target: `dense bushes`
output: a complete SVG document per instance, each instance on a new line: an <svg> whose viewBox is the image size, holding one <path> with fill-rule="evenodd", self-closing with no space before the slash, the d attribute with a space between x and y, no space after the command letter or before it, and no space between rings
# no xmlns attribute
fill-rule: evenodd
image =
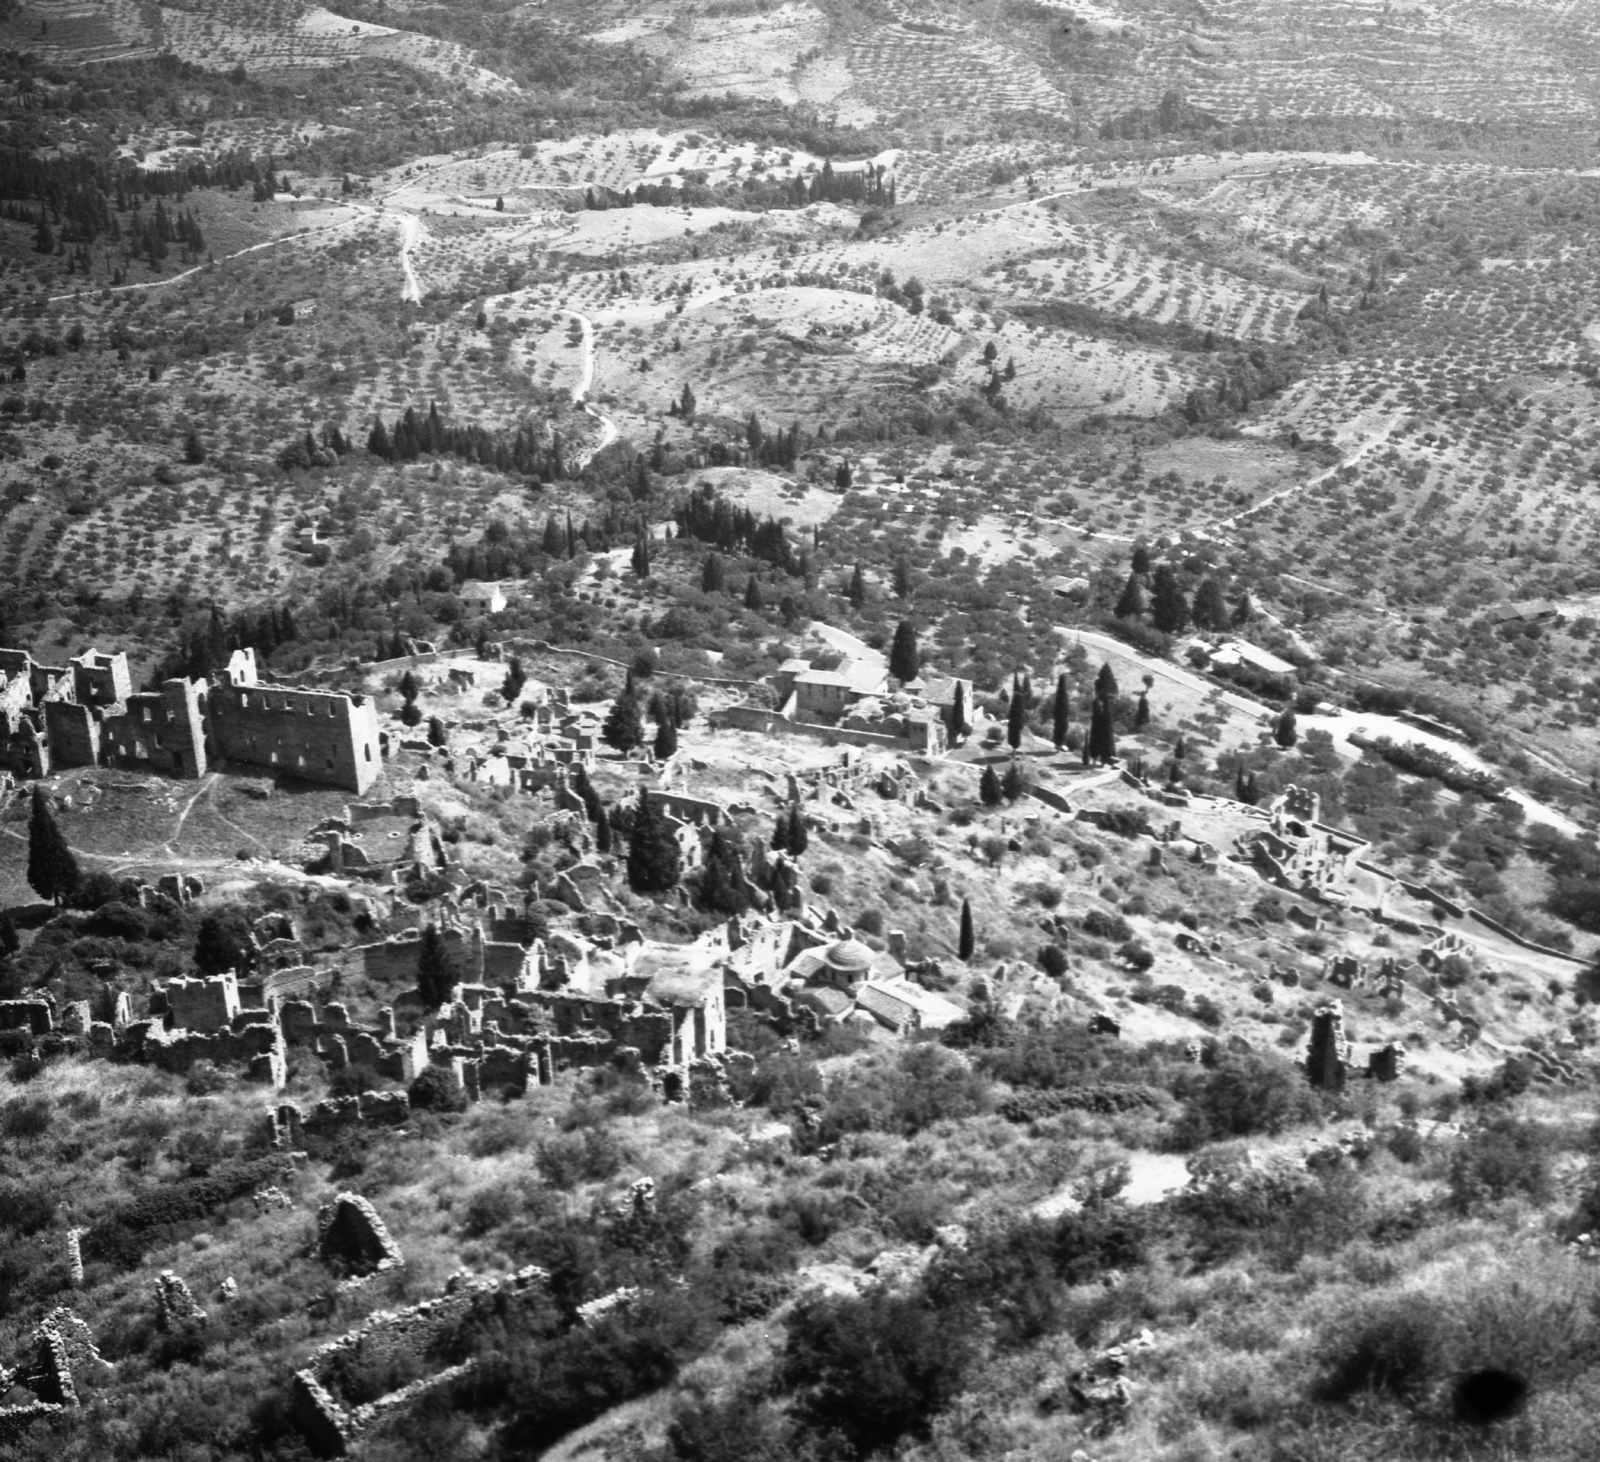
<svg viewBox="0 0 1600 1462"><path fill-rule="evenodd" d="M902 1438L925 1436L932 1418L959 1393L979 1351L975 1317L933 1302L925 1292L898 1295L874 1288L861 1297L817 1297L801 1302L789 1320L787 1344L778 1369L778 1381L792 1395L794 1414L807 1429L841 1441L850 1456L863 1457L894 1447Z"/></svg>
<svg viewBox="0 0 1600 1462"><path fill-rule="evenodd" d="M993 1096L987 1080L949 1052L933 1044L918 1044L905 1049L893 1058L857 1068L850 1081L831 1093L822 1109L802 1108L805 1125L796 1140L803 1149L815 1151L855 1132L887 1132L909 1137L940 1121L971 1116L991 1109Z"/></svg>
<svg viewBox="0 0 1600 1462"><path fill-rule="evenodd" d="M1177 1091L1186 1104L1171 1133L1171 1142L1178 1151L1192 1150L1210 1142L1277 1132L1297 1122L1315 1119L1321 1115L1320 1101L1296 1068L1279 1058L1250 1054L1232 1057L1217 1069L1197 1075L1180 1084Z"/></svg>
<svg viewBox="0 0 1600 1462"><path fill-rule="evenodd" d="M282 1178L284 1165L282 1158L266 1158L236 1166L209 1176L182 1181L147 1191L118 1207L88 1230L81 1249L86 1260L94 1259L120 1266L135 1266L147 1250L173 1239L181 1226L203 1220L224 1204Z"/></svg>

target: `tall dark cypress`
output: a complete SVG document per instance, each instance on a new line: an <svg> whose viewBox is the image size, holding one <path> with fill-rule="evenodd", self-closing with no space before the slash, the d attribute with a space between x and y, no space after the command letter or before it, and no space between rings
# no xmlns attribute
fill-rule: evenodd
<svg viewBox="0 0 1600 1462"><path fill-rule="evenodd" d="M1053 743L1058 750L1066 745L1069 728L1069 712L1070 708L1068 684L1066 674L1061 672L1058 676L1055 691L1053 713Z"/></svg>
<svg viewBox="0 0 1600 1462"><path fill-rule="evenodd" d="M958 947L958 957L964 962L970 963L975 951L975 935L973 919L969 900L964 898L962 902L960 920Z"/></svg>

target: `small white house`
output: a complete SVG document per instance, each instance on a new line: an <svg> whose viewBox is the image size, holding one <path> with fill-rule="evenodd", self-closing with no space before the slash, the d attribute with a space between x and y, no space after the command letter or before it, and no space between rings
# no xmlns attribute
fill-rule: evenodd
<svg viewBox="0 0 1600 1462"><path fill-rule="evenodd" d="M466 610L473 615L487 615L497 613L505 609L508 602L502 583L493 581L466 580L457 592L457 596Z"/></svg>

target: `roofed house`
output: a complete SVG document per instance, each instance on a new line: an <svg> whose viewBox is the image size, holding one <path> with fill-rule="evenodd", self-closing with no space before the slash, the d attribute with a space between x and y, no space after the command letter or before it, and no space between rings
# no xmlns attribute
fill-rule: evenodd
<svg viewBox="0 0 1600 1462"><path fill-rule="evenodd" d="M508 601L503 585L497 581L484 581L469 579L463 583L456 594L463 607L471 614L486 615L500 612L506 608Z"/></svg>
<svg viewBox="0 0 1600 1462"><path fill-rule="evenodd" d="M1210 653L1210 662L1213 667L1226 669L1243 665L1260 673L1277 677L1287 677L1295 674L1295 665L1243 640L1231 640L1217 647Z"/></svg>
<svg viewBox="0 0 1600 1462"><path fill-rule="evenodd" d="M961 1007L903 976L890 979L869 979L856 990L856 1004L892 1031L903 1033L910 1031L942 1029L965 1018L966 1012Z"/></svg>
<svg viewBox="0 0 1600 1462"><path fill-rule="evenodd" d="M802 720L837 721L861 700L886 694L888 689L887 670L875 661L846 659L835 670L819 670L808 667L804 672L793 675L789 682L792 688L793 706L785 703L784 712Z"/></svg>

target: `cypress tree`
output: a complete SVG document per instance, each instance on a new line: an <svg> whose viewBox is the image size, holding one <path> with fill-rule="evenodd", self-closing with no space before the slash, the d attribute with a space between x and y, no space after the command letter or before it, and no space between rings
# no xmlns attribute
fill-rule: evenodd
<svg viewBox="0 0 1600 1462"><path fill-rule="evenodd" d="M857 563L854 568L852 576L847 590L847 597L852 605L858 609L864 605L867 595L866 583L861 565Z"/></svg>
<svg viewBox="0 0 1600 1462"><path fill-rule="evenodd" d="M779 811L776 817L773 834L769 844L774 851L790 852L790 816L788 808L784 808Z"/></svg>
<svg viewBox="0 0 1600 1462"><path fill-rule="evenodd" d="M615 701L602 727L601 740L626 756L642 743L644 736L643 725L637 704L632 695L626 689Z"/></svg>
<svg viewBox="0 0 1600 1462"><path fill-rule="evenodd" d="M747 580L746 588L743 601L745 609L753 612L759 611L764 607L764 603L758 578L752 573Z"/></svg>
<svg viewBox="0 0 1600 1462"><path fill-rule="evenodd" d="M724 562L720 554L713 551L707 557L703 565L701 587L703 592L710 593L721 592L724 588Z"/></svg>
<svg viewBox="0 0 1600 1462"><path fill-rule="evenodd" d="M958 957L964 962L970 963L975 951L975 934L972 914L969 899L963 898L961 910L958 943Z"/></svg>
<svg viewBox="0 0 1600 1462"><path fill-rule="evenodd" d="M422 931L418 955L417 988L424 1007L435 1011L450 999L458 978L453 960L438 927L430 923Z"/></svg>
<svg viewBox="0 0 1600 1462"><path fill-rule="evenodd" d="M409 668L403 673L398 687L403 700L408 703L416 700L420 687L414 674Z"/></svg>
<svg viewBox="0 0 1600 1462"><path fill-rule="evenodd" d="M1109 663L1104 663L1096 678L1095 687L1095 697L1113 704L1119 693L1119 687Z"/></svg>
<svg viewBox="0 0 1600 1462"><path fill-rule="evenodd" d="M1176 572L1171 565L1163 563L1156 569L1153 579L1151 606L1151 624L1164 634L1175 634L1181 632L1189 622L1190 608L1179 583Z"/></svg>
<svg viewBox="0 0 1600 1462"><path fill-rule="evenodd" d="M1135 716L1135 726L1140 729L1144 728L1149 722L1151 714L1148 701L1148 691L1140 691Z"/></svg>
<svg viewBox="0 0 1600 1462"><path fill-rule="evenodd" d="M999 779L992 765L986 765L980 777L979 790L979 799L984 806L996 806L1002 801L1003 795Z"/></svg>
<svg viewBox="0 0 1600 1462"><path fill-rule="evenodd" d="M636 538L631 555L631 567L636 578L648 579L650 575L650 561L647 537L641 532Z"/></svg>
<svg viewBox="0 0 1600 1462"><path fill-rule="evenodd" d="M1008 707L1007 726L1007 740L1013 752L1019 751L1026 720L1026 702L1020 680L1014 677L1013 688Z"/></svg>
<svg viewBox="0 0 1600 1462"><path fill-rule="evenodd" d="M905 599L910 597L912 589L912 579L910 563L907 557L903 554L897 558L894 571L894 591L897 597Z"/></svg>
<svg viewBox="0 0 1600 1462"><path fill-rule="evenodd" d="M1056 685L1053 710L1053 743L1058 751L1066 744L1069 728L1069 694L1066 673L1060 673Z"/></svg>
<svg viewBox="0 0 1600 1462"><path fill-rule="evenodd" d="M519 695L526 681L526 673L519 656L513 655L508 661L506 674L501 686L501 694L508 704L514 702Z"/></svg>
<svg viewBox="0 0 1600 1462"><path fill-rule="evenodd" d="M1207 576L1197 588L1191 609L1193 620L1199 628L1221 632L1229 627L1230 612L1222 589L1216 578Z"/></svg>
<svg viewBox="0 0 1600 1462"><path fill-rule="evenodd" d="M209 912L200 922L192 955L199 974L210 976L230 971L245 973L252 963L251 930L244 914L238 907L227 907Z"/></svg>
<svg viewBox="0 0 1600 1462"><path fill-rule="evenodd" d="M669 715L658 723L652 746L654 756L659 760L666 760L675 755L678 748L678 740L676 728Z"/></svg>
<svg viewBox="0 0 1600 1462"><path fill-rule="evenodd" d="M901 620L896 629L889 659L889 674L903 684L917 679L920 669L920 655L916 633L909 621Z"/></svg>
<svg viewBox="0 0 1600 1462"><path fill-rule="evenodd" d="M1001 782L1001 791L1007 801L1015 802L1027 791L1027 784L1020 762L1014 757L1008 765L1007 771Z"/></svg>
<svg viewBox="0 0 1600 1462"><path fill-rule="evenodd" d="M809 843L809 833L800 804L796 802L791 804L789 817L788 850L793 857L798 858L806 851Z"/></svg>
<svg viewBox="0 0 1600 1462"><path fill-rule="evenodd" d="M1102 764L1108 763L1116 756L1116 750L1111 705L1104 697L1096 697L1093 707L1088 743L1089 759Z"/></svg>
<svg viewBox="0 0 1600 1462"><path fill-rule="evenodd" d="M614 843L613 829L607 809L602 803L594 820L594 834L596 850L603 855L612 853Z"/></svg>
<svg viewBox="0 0 1600 1462"><path fill-rule="evenodd" d="M950 712L949 727L949 739L953 743L965 736L968 726L965 685L964 681L957 679Z"/></svg>
<svg viewBox="0 0 1600 1462"><path fill-rule="evenodd" d="M750 890L745 874L739 844L720 826L713 832L701 876L697 900L701 908L726 915L736 915L748 908L750 903Z"/></svg>
<svg viewBox="0 0 1600 1462"><path fill-rule="evenodd" d="M1144 576L1150 574L1152 565L1150 551L1147 545L1141 542L1135 545L1132 551L1131 566L1133 574Z"/></svg>
<svg viewBox="0 0 1600 1462"><path fill-rule="evenodd" d="M427 735L430 746L437 748L444 748L449 744L446 729L441 719L437 716L429 717Z"/></svg>
<svg viewBox="0 0 1600 1462"><path fill-rule="evenodd" d="M1146 612L1146 597L1143 583L1139 574L1131 571L1114 609L1115 615L1120 618L1138 618Z"/></svg>
<svg viewBox="0 0 1600 1462"><path fill-rule="evenodd" d="M59 829L43 788L37 785L33 789L30 816L28 861L26 875L28 883L41 897L59 906L76 890L80 877L76 860Z"/></svg>
<svg viewBox="0 0 1600 1462"><path fill-rule="evenodd" d="M636 893L666 892L677 885L681 871L681 857L677 841L658 806L642 792L633 819L627 862L629 884Z"/></svg>
<svg viewBox="0 0 1600 1462"><path fill-rule="evenodd" d="M1273 734L1275 743L1282 749L1292 749L1298 740L1297 718L1294 710L1292 706L1285 708L1274 724Z"/></svg>

